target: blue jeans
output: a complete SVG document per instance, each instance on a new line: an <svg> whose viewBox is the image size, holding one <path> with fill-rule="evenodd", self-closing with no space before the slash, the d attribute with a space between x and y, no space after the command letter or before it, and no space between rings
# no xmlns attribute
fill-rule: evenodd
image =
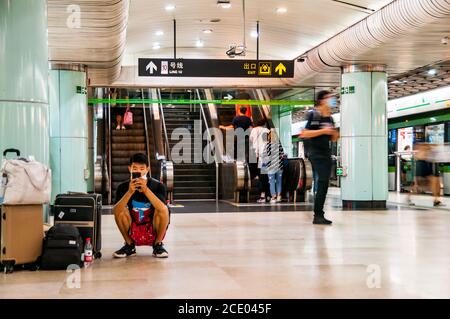
<svg viewBox="0 0 450 319"><path fill-rule="evenodd" d="M313 182L314 180L313 190L314 196L316 195L318 187L318 181L319 177L317 171L315 170L313 170Z"/></svg>
<svg viewBox="0 0 450 319"><path fill-rule="evenodd" d="M273 174L268 174L270 187L270 192L272 197L278 194L281 194L282 190L282 176L283 172L284 171L280 170L279 171Z"/></svg>

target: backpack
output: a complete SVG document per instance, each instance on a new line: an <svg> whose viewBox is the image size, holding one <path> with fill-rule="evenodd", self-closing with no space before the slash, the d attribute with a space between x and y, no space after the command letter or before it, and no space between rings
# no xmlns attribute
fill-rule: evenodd
<svg viewBox="0 0 450 319"><path fill-rule="evenodd" d="M309 154L311 145L311 140L309 139L303 139L304 153L307 158L309 158ZM312 110L307 113L311 114L313 115L308 115L308 119L309 121L309 117L312 116L312 121L320 121L321 117L321 114L316 110Z"/></svg>
<svg viewBox="0 0 450 319"><path fill-rule="evenodd" d="M41 268L48 270L66 270L69 265L76 265L82 267L83 263L81 259L84 248L83 245L83 241L77 228L70 224L57 224L50 228L47 232L43 247L43 253L41 259Z"/></svg>

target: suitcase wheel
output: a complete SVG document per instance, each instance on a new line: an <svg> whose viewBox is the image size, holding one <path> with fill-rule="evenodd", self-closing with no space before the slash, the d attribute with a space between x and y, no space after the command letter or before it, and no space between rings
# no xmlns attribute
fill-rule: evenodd
<svg viewBox="0 0 450 319"><path fill-rule="evenodd" d="M14 264L16 263L12 262L3 262L5 263L1 265L2 269L5 274L9 274L14 272Z"/></svg>
<svg viewBox="0 0 450 319"><path fill-rule="evenodd" d="M102 253L101 252L97 252L94 254L94 258L97 259L101 259L102 257Z"/></svg>

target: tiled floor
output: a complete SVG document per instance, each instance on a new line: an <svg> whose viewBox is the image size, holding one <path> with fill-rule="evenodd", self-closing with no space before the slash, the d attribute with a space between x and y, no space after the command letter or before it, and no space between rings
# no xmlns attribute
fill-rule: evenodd
<svg viewBox="0 0 450 319"><path fill-rule="evenodd" d="M110 256L114 250L120 248L122 241L111 214L104 216L103 231L103 258L80 272L80 288L70 288L66 282L69 274L64 271L18 271L10 275L0 274L0 298L308 298L450 298L450 213L443 210L418 210L405 207L383 211L334 211L328 205L328 216L335 222L332 227L311 225L311 212L305 211L282 212L174 214L169 232L165 242L171 257L165 260L153 259L150 247L139 247L137 256L127 260L115 260Z"/></svg>

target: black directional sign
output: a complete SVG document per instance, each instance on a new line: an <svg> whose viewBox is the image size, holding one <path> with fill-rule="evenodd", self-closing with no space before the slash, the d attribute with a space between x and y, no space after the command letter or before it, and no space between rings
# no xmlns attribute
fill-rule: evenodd
<svg viewBox="0 0 450 319"><path fill-rule="evenodd" d="M138 60L139 76L146 77L159 77L163 76L168 77L246 77L269 78L292 78L294 75L294 60L225 60L203 59L157 59L141 58Z"/></svg>

